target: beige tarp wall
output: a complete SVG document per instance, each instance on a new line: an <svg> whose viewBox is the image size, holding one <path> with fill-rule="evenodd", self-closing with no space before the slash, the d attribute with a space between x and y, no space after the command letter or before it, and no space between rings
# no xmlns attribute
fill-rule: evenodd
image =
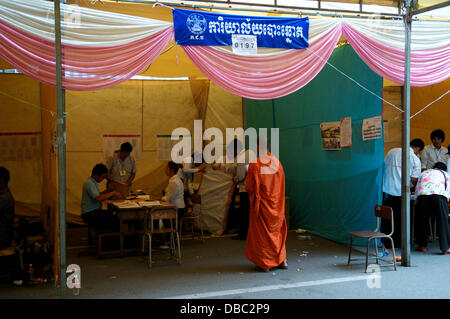
<svg viewBox="0 0 450 319"><path fill-rule="evenodd" d="M0 77L0 134L7 133L41 132L40 89L40 84L36 81L29 78L24 75L16 75L2 74ZM31 159L24 158L20 160L15 156L11 157L7 160L0 161L0 166L6 167L10 172L10 181L9 186L17 203L16 207L16 211L27 214L40 211L42 184L42 169L41 152L38 156ZM3 137L1 142L6 144L0 146L3 152L7 151L11 151L15 154L19 149L24 148L20 144L21 136L15 137ZM36 139L39 145L41 142L41 136L37 134Z"/></svg>
<svg viewBox="0 0 450 319"><path fill-rule="evenodd" d="M137 81L131 80L117 86L103 90L86 92L76 92L70 91L66 92L67 115L67 211L72 214L80 214L81 186L90 174L93 166L97 163L104 162L102 134L140 134L142 138L142 148L141 159L137 164L137 173L133 189L142 189L152 194L160 194L167 184L168 178L164 172L166 162L157 161L156 146L156 134L171 134L172 130L178 127L188 128L193 133L194 119L203 119L205 107L207 112L205 122L207 127L214 126L219 128L234 127L242 127L241 98L232 95L214 85L210 85L209 80L196 80L192 85L190 81Z"/></svg>

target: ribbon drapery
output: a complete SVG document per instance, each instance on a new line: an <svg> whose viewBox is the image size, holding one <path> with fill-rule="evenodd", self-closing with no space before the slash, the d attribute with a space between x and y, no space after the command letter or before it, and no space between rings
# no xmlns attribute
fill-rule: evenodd
<svg viewBox="0 0 450 319"><path fill-rule="evenodd" d="M404 73L405 57L404 50L396 49L374 40L364 35L346 24L343 24L343 33L345 37L361 58L369 67L379 75L388 79L396 83L402 84L404 81ZM450 71L450 44L439 48L433 48L422 50L412 50L411 55L411 86L425 86L440 82L449 77Z"/></svg>
<svg viewBox="0 0 450 319"><path fill-rule="evenodd" d="M201 47L187 46L183 47L184 51L197 67L216 84L229 91L240 96L253 99L267 99L280 97L296 91L312 80L323 67L337 43L341 35L345 37L365 63L379 75L399 84L403 84L404 74L404 27L402 21L376 20L375 24L369 21L362 22L351 19L311 19L310 24L310 47L306 50L272 50L262 49L258 55L248 56L239 55L224 47ZM450 77L450 27L450 23L432 23L419 21L413 28L411 62L411 86L424 86L440 82Z"/></svg>
<svg viewBox="0 0 450 319"><path fill-rule="evenodd" d="M140 72L155 60L173 38L173 27L171 23L90 9L76 6L62 5L62 16L71 17L62 21L62 50L63 88L73 90L96 90L116 85L127 80ZM12 2L0 0L0 56L12 65L28 76L46 84L55 85L56 79L53 6L52 2L33 0L19 0Z"/></svg>
<svg viewBox="0 0 450 319"><path fill-rule="evenodd" d="M204 74L219 86L237 95L254 99L269 99L284 96L299 89L314 78L319 72L328 59L339 40L341 33L341 26L337 25L325 35L313 42L308 50L291 50L276 54L259 57L238 56L218 51L211 47L205 47L183 46L185 53ZM316 54L325 58L322 60L318 59Z"/></svg>
<svg viewBox="0 0 450 319"><path fill-rule="evenodd" d="M309 41L311 45L305 50L260 49L256 55L240 55L233 53L230 47L183 46L185 53L202 72L216 84L233 93L243 97L255 99L269 99L284 96L301 88L314 78L322 69L343 34L358 54L377 74L399 84L403 84L404 72L404 26L401 20L363 19L310 19ZM158 56L173 38L173 23L67 5L61 5L63 15L62 28L63 68L64 72L63 83L64 88L74 90L91 90L109 87L125 81L145 68ZM38 0L0 0L0 56L25 74L43 83L55 85L54 29L53 2ZM412 25L411 64L411 86L424 86L440 82L450 77L450 23L435 21L414 21Z"/></svg>

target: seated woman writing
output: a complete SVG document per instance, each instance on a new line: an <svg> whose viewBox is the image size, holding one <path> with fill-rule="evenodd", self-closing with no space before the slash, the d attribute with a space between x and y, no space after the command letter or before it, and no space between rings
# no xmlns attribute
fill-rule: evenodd
<svg viewBox="0 0 450 319"><path fill-rule="evenodd" d="M172 161L167 164L165 171L166 175L170 177L168 185L165 189L164 196L151 196L151 200L161 200L169 203L177 207L178 213L178 217L179 219L184 216L185 205L184 196L184 186L183 182L180 177L177 173L182 166Z"/></svg>

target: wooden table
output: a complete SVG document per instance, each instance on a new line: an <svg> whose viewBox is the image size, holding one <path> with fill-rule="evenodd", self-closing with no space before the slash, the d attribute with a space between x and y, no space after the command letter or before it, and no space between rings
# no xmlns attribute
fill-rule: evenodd
<svg viewBox="0 0 450 319"><path fill-rule="evenodd" d="M124 244L124 237L131 235L144 235L144 228L137 230L124 230L125 226L125 221L134 220L144 221L145 214L149 209L150 211L154 208L162 207L173 208L176 210L175 206L166 202L160 201L161 205L153 207L144 207L122 208L116 204L123 202L123 200L109 200L107 202L108 208L118 213L119 219L119 226L120 231L118 232L99 234L98 246L99 259L102 255L109 254L113 254L120 253L120 256L123 257L127 251L137 251L142 248L137 248L125 249ZM110 251L104 252L102 249L102 237L113 237L116 236L120 237L120 250L116 251ZM143 201L140 199L129 200L135 202Z"/></svg>

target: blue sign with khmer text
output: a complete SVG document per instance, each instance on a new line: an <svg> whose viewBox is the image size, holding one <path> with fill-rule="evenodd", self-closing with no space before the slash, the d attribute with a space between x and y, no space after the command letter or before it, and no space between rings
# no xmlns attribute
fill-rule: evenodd
<svg viewBox="0 0 450 319"><path fill-rule="evenodd" d="M303 49L308 47L309 19L305 18L266 17L252 16L231 15L190 10L174 9L173 15L175 34L175 40L178 45L193 46L232 46L232 35L238 35L255 36L257 40L257 47L292 49Z"/></svg>

